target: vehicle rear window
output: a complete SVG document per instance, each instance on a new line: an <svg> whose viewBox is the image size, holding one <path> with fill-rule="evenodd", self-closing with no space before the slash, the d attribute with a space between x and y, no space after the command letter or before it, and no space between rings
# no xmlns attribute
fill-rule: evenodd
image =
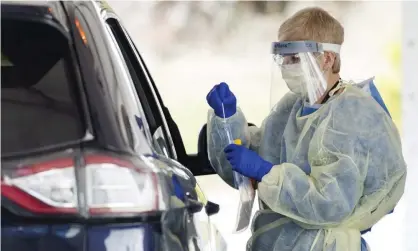
<svg viewBox="0 0 418 251"><path fill-rule="evenodd" d="M70 70L69 57L70 53L68 40L66 36L53 26L40 22L2 19L1 30L1 144L1 155L9 155L47 148L82 139L85 133L84 123L75 96L76 84Z"/></svg>

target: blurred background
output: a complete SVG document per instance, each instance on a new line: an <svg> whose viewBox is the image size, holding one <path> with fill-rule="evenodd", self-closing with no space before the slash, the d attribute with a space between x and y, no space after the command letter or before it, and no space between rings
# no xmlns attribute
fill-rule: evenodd
<svg viewBox="0 0 418 251"><path fill-rule="evenodd" d="M197 138L202 125L206 123L208 107L206 103L206 95L214 85L222 81L227 82L234 93L249 122L259 125L269 112L271 62L270 49L271 42L276 40L278 28L283 21L297 10L309 6L318 6L327 10L345 26L345 41L342 48L342 79L360 81L375 76L377 85L398 127L402 134L401 105L401 6L402 2L374 1L361 2L333 1L293 2L233 1L110 1L109 3L119 16L141 53L159 89L165 104L169 109L181 132L186 149L189 154L197 152ZM229 250L245 250L245 244L251 234L248 230L243 233L232 235L229 228L235 221L234 213L237 206L237 192L228 187L217 176L197 177L208 198L221 205L221 212L212 219L228 241ZM405 212L403 200L395 210L395 213L386 217L365 237L373 250L402 250L402 223ZM288 88L283 82L280 95L284 95Z"/></svg>

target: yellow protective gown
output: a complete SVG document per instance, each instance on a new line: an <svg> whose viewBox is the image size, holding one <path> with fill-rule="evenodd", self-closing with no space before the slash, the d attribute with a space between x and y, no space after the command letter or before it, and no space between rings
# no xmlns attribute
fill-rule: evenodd
<svg viewBox="0 0 418 251"><path fill-rule="evenodd" d="M247 250L268 251L274 250L287 251L360 251L360 231L368 229L393 209L403 194L406 175L406 166L402 154L400 137L392 120L380 105L365 91L353 85L348 85L315 112L306 116L300 116L303 102L298 96L288 93L273 109L260 128L248 127L243 113L238 109L237 113L226 119L232 130L234 138L240 138L248 146L259 153L261 157L275 165L258 185L259 197L268 209L258 211L253 219L252 228L253 234L247 245ZM208 127L208 153L211 163L225 181L232 185L230 166L225 159L223 149L227 144L226 137L223 133L221 120L210 111Z"/></svg>

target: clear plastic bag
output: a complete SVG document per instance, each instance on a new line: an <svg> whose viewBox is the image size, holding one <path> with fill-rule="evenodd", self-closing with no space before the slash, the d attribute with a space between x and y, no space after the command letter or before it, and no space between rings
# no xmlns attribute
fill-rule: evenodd
<svg viewBox="0 0 418 251"><path fill-rule="evenodd" d="M233 175L235 186L239 189L240 198L237 213L236 224L235 222L234 232L237 233L244 231L248 228L250 222L252 210L254 202L255 196L255 191L250 179L250 178L244 176L234 171L233 170ZM225 113L223 110L224 120L224 125L223 127L228 138L229 144L235 144L240 145L242 144L240 139L233 140L231 130L225 118ZM224 108L222 103L222 107L224 111Z"/></svg>

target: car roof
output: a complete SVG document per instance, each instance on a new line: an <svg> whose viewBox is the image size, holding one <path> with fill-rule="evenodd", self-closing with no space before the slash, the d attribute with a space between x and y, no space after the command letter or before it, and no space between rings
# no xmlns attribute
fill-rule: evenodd
<svg viewBox="0 0 418 251"><path fill-rule="evenodd" d="M42 18L53 19L57 22L67 31L72 27L68 25L68 21L73 21L71 15L69 16L66 10L67 10L81 4L86 5L93 5L101 10L105 9L109 11L113 12L112 9L106 1L92 0L94 1L1 1L1 11L2 17L25 18Z"/></svg>
<svg viewBox="0 0 418 251"><path fill-rule="evenodd" d="M67 19L62 3L58 1L1 1L1 10L2 18L27 19L33 19L37 20L41 19L52 20L60 24L64 29L64 30L68 30Z"/></svg>

